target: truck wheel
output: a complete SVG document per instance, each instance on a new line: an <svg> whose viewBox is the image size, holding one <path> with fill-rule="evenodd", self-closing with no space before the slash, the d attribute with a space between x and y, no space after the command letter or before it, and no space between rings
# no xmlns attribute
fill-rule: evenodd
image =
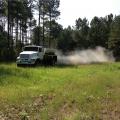
<svg viewBox="0 0 120 120"><path fill-rule="evenodd" d="M21 67L21 65L19 64L17 64L17 67Z"/></svg>
<svg viewBox="0 0 120 120"><path fill-rule="evenodd" d="M55 59L53 59L53 65L55 65Z"/></svg>
<svg viewBox="0 0 120 120"><path fill-rule="evenodd" d="M34 65L34 66L38 66L40 64L39 60L36 60L35 64Z"/></svg>
<svg viewBox="0 0 120 120"><path fill-rule="evenodd" d="M55 59L51 59L50 64L50 65L54 66L55 64Z"/></svg>

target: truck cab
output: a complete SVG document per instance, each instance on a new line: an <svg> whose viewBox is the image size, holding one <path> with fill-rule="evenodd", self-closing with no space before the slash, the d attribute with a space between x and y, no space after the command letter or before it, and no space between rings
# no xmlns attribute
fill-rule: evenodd
<svg viewBox="0 0 120 120"><path fill-rule="evenodd" d="M54 50L50 48L46 48L42 46L25 46L22 52L21 52L17 58L16 62L17 64L17 66L24 65L37 65L41 63L44 64L48 65L46 64L54 65L57 61L57 57Z"/></svg>

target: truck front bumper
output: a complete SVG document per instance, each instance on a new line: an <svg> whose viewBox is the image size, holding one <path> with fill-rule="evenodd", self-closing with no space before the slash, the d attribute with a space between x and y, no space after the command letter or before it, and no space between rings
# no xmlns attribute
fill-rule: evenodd
<svg viewBox="0 0 120 120"><path fill-rule="evenodd" d="M17 60L16 63L18 65L34 65L35 63L35 61L29 60Z"/></svg>

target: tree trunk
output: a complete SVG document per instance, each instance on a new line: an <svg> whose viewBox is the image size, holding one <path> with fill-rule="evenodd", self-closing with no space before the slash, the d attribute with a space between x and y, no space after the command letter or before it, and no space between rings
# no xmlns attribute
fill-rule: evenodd
<svg viewBox="0 0 120 120"><path fill-rule="evenodd" d="M11 37L12 40L11 45L12 49L14 45L13 36L13 19L12 17L11 26L11 33L12 39Z"/></svg>
<svg viewBox="0 0 120 120"><path fill-rule="evenodd" d="M40 30L40 19L41 15L40 11L41 13L40 8L40 0L39 1L39 20L38 27L39 25L38 34L38 42L39 46L41 42L40 43L41 39L40 41L41 37L40 33L41 35Z"/></svg>
<svg viewBox="0 0 120 120"><path fill-rule="evenodd" d="M22 25L21 27L22 23L21 21L23 20L20 20L20 41L22 44L22 38L21 40L22 36Z"/></svg>
<svg viewBox="0 0 120 120"><path fill-rule="evenodd" d="M22 22L22 34L21 32L22 38L22 42L24 45L24 32L23 23L23 19Z"/></svg>
<svg viewBox="0 0 120 120"><path fill-rule="evenodd" d="M16 23L16 46L18 42L18 18L17 16Z"/></svg>
<svg viewBox="0 0 120 120"><path fill-rule="evenodd" d="M42 45L44 46L45 37L44 34L44 30L45 32L44 27L44 11L43 13L43 36Z"/></svg>
<svg viewBox="0 0 120 120"><path fill-rule="evenodd" d="M7 26L8 34L7 38L8 42L8 46L7 46L9 50L10 44L9 46L10 40L10 13L9 15L10 11L10 1L8 0L8 21Z"/></svg>
<svg viewBox="0 0 120 120"><path fill-rule="evenodd" d="M51 10L50 13L50 26L49 30L50 28L49 37L49 47L51 47L51 21L52 19L51 14Z"/></svg>

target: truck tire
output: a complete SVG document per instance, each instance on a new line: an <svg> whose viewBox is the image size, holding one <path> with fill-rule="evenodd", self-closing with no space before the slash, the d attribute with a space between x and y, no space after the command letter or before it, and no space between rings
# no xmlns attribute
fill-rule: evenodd
<svg viewBox="0 0 120 120"><path fill-rule="evenodd" d="M50 65L54 66L56 62L54 58L52 60L52 64Z"/></svg>
<svg viewBox="0 0 120 120"><path fill-rule="evenodd" d="M17 64L17 67L20 67L20 64Z"/></svg>
<svg viewBox="0 0 120 120"><path fill-rule="evenodd" d="M40 62L39 60L36 60L34 66L39 66Z"/></svg>
<svg viewBox="0 0 120 120"><path fill-rule="evenodd" d="M49 65L54 66L56 62L57 61L53 58L52 57L49 61Z"/></svg>
<svg viewBox="0 0 120 120"><path fill-rule="evenodd" d="M45 65L50 65L51 66L55 65L55 64L57 61L57 56L49 55L44 55L44 59L43 60Z"/></svg>

